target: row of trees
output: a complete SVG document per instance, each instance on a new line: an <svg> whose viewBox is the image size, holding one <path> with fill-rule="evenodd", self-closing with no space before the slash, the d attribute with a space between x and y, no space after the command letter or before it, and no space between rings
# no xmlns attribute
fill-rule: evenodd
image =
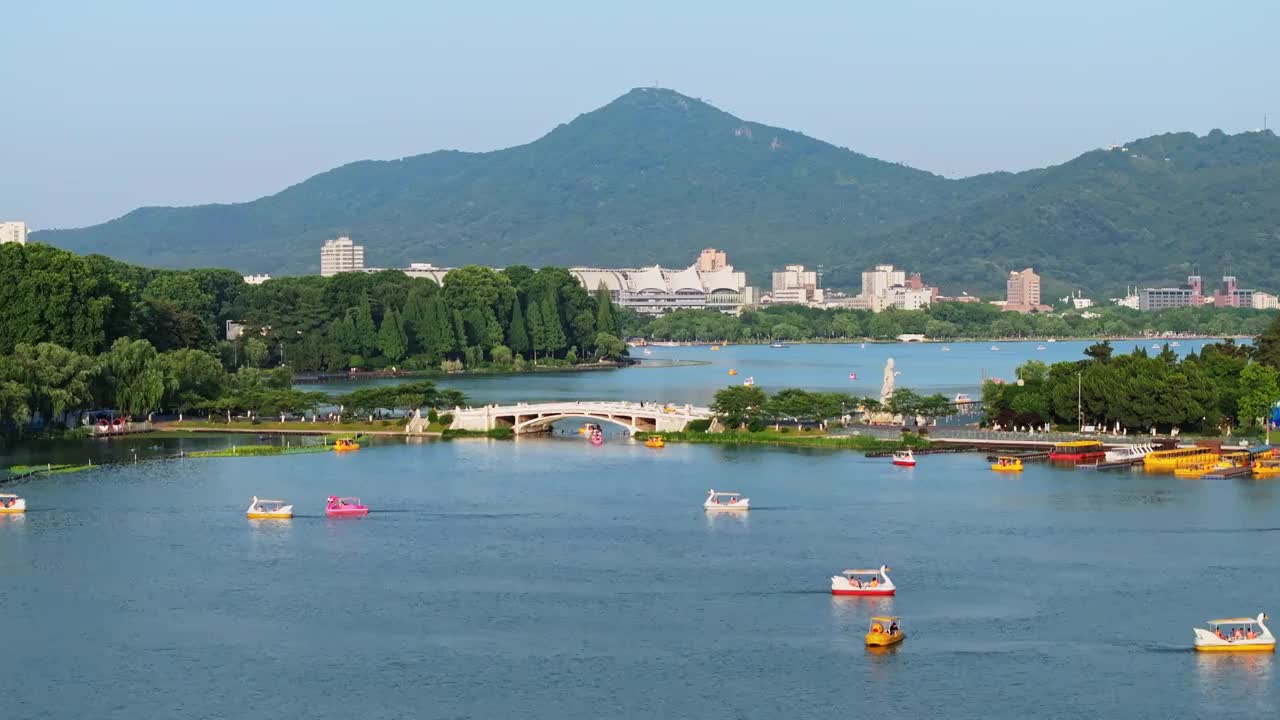
<svg viewBox="0 0 1280 720"><path fill-rule="evenodd" d="M1121 307L1094 309L1088 317L1077 311L1025 314L1006 312L986 303L938 303L919 311L888 310L878 313L860 310L820 309L795 306L776 306L747 311L737 318L713 311L683 310L660 316L636 328L635 333L659 340L690 341L737 341L827 339L893 339L902 334L923 334L933 339L1059 337L1118 337L1170 332L1212 335L1258 335L1275 316L1275 312L1246 309L1185 308L1160 312L1141 312Z"/></svg>
<svg viewBox="0 0 1280 720"><path fill-rule="evenodd" d="M553 364L578 363L582 358L618 359L626 353L622 324L635 321L613 305L603 288L592 296L566 269L514 266L501 271L471 266L449 272L442 285L397 271L283 278L248 286L236 272L221 270L163 271L133 266L96 255L82 256L35 243L0 246L0 303L7 311L0 319L0 352L9 353L19 344L52 343L88 356L103 353L119 338L144 339L160 352L192 348L216 353L227 368L289 366L299 371L402 366L412 368L477 366L489 363L519 369L529 363ZM230 343L219 339L229 321L242 324L245 333Z"/></svg>
<svg viewBox="0 0 1280 720"><path fill-rule="evenodd" d="M987 382L983 391L985 422L1003 425L1084 424L1144 431L1154 427L1164 432L1174 428L1197 431L1211 431L1265 424L1275 403L1280 402L1280 319L1252 346L1227 342L1212 344L1181 359L1167 346L1155 356L1140 348L1127 355L1115 356L1109 343L1098 343L1085 350L1085 360L1048 364L1033 360L1017 368L1017 383Z"/></svg>
<svg viewBox="0 0 1280 720"><path fill-rule="evenodd" d="M186 349L159 352L148 341L119 338L105 352L91 356L53 343L19 344L9 353L0 356L0 431L7 434L20 433L33 424L57 422L68 415L107 407L123 415L142 416L155 411L223 413L227 414L249 412L265 415L307 412L326 406L342 406L361 414L383 410L462 406L466 399L456 390L438 390L432 383L424 382L362 390L336 397L292 388L292 373L286 366L268 370L246 367L228 373L219 358L204 350Z"/></svg>
<svg viewBox="0 0 1280 720"><path fill-rule="evenodd" d="M839 392L815 392L794 388L783 389L771 395L758 386L730 386L716 393L711 408L717 419L727 428L734 429L745 427L755 430L784 423L817 424L824 426L831 418L846 418L856 413L866 417L881 413L908 418L930 419L949 416L956 412L956 408L945 395L937 394L924 396L906 388L897 389L884 404L876 398L861 397Z"/></svg>

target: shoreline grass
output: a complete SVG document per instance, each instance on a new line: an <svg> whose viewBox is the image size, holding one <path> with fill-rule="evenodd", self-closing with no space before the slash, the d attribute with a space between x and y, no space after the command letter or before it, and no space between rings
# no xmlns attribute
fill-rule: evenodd
<svg viewBox="0 0 1280 720"><path fill-rule="evenodd" d="M716 433L694 432L650 433L654 435L661 435L665 441L677 443L731 445L784 445L796 447L808 447L857 450L871 452L904 449L921 449L929 447L928 439L910 435L902 440L885 440L863 435L844 435L834 436L819 432L784 432L765 430L760 432L738 431ZM636 439L645 440L650 434L638 433Z"/></svg>
<svg viewBox="0 0 1280 720"><path fill-rule="evenodd" d="M197 451L186 453L184 457L200 458L245 457L286 455L320 453L330 451L331 447L324 445L283 446L273 445L240 445L222 449Z"/></svg>

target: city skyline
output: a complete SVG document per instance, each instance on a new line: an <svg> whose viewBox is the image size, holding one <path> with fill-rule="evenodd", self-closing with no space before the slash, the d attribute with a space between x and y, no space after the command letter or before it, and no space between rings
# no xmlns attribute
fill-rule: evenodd
<svg viewBox="0 0 1280 720"><path fill-rule="evenodd" d="M952 177L1051 165L1096 147L1167 131L1251 130L1280 105L1258 57L1280 12L1275 5L1250 1L1225 14L1212 7L1080 3L1067 8L1026 7L1008 3L963 8L917 2L885 7L829 7L781 16L739 5L731 18L718 8L659 3L641 8L599 8L591 17L569 7L541 8L536 16L514 4L447 10L390 2L375 12L322 4L286 4L263 8L237 3L194 9L127 2L71 15L36 4L12 9L14 53L39 59L7 85L27 111L7 115L7 133L19 138L6 161L22 171L0 178L0 216L25 219L33 229L80 226L107 220L139 207L245 201L275 192L320 171L365 158L395 158L447 148L484 151L523 144L632 87L658 85L705 99L733 114L796 130L859 152ZM245 50L232 57L221 51L226 34L234 34ZM117 38L109 54L96 52L100 32ZM440 65L463 69L446 75L422 71ZM90 108L98 120L91 127L79 121ZM656 49L646 29L664 31ZM892 72L863 72L891 61ZM962 23L974 31L958 35L951 30ZM763 44L786 52L756 53Z"/></svg>

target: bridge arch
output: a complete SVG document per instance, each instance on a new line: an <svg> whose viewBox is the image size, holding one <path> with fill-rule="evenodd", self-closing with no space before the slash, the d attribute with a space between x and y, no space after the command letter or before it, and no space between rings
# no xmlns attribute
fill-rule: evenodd
<svg viewBox="0 0 1280 720"><path fill-rule="evenodd" d="M533 433L549 429L552 424L561 420L572 419L606 422L623 428L630 434L637 432L653 432L656 428L656 424L653 420L642 417L585 412L560 412L543 414L532 418L519 418L511 428L516 434Z"/></svg>

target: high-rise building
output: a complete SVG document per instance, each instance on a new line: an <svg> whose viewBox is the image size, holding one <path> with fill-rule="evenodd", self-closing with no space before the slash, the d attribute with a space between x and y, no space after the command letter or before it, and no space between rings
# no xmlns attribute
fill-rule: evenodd
<svg viewBox="0 0 1280 720"><path fill-rule="evenodd" d="M1027 268L1022 271L1014 271L1010 273L1007 283L1006 307L1029 308L1034 308L1040 305L1041 298L1040 277L1031 268Z"/></svg>
<svg viewBox="0 0 1280 720"><path fill-rule="evenodd" d="M772 285L771 302L781 304L805 304L822 301L824 297L822 289L818 287L818 280L816 271L806 270L803 265L786 265L783 270L772 272Z"/></svg>
<svg viewBox="0 0 1280 720"><path fill-rule="evenodd" d="M15 243L25 245L27 241L28 229L25 222L17 221L0 222L0 244Z"/></svg>
<svg viewBox="0 0 1280 720"><path fill-rule="evenodd" d="M696 262L696 267L699 272L711 272L721 270L729 267L726 253L712 248L707 248L702 250Z"/></svg>
<svg viewBox="0 0 1280 720"><path fill-rule="evenodd" d="M364 245L355 245L349 237L343 236L336 239L326 241L320 250L321 262L321 275L327 277L345 272L359 272L364 270Z"/></svg>
<svg viewBox="0 0 1280 720"><path fill-rule="evenodd" d="M1214 293L1213 302L1216 307L1239 307L1248 308L1253 307L1253 296L1257 291L1250 289L1239 289L1236 277L1232 276L1223 276L1221 288Z"/></svg>
<svg viewBox="0 0 1280 720"><path fill-rule="evenodd" d="M1275 309L1280 308L1280 299L1275 295L1260 291L1255 291L1252 296L1252 307L1255 309Z"/></svg>
<svg viewBox="0 0 1280 720"><path fill-rule="evenodd" d="M876 265L873 270L862 272L862 295L868 297L874 297L882 295L892 286L906 286L906 273L901 270L895 270L893 265Z"/></svg>

